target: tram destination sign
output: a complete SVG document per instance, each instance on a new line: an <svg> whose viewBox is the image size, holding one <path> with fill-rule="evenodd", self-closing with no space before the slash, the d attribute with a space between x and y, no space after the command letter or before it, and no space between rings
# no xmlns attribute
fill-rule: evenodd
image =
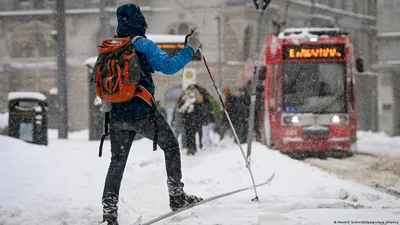
<svg viewBox="0 0 400 225"><path fill-rule="evenodd" d="M284 46L283 53L283 58L284 60L293 59L312 59L335 58L344 58L345 56L344 45L291 45L289 46Z"/></svg>

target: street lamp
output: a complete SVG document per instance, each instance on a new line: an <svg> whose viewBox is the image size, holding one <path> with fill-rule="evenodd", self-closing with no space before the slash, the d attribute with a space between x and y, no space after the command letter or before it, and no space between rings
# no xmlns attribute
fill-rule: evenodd
<svg viewBox="0 0 400 225"><path fill-rule="evenodd" d="M66 39L65 16L65 0L57 0L56 5L56 10L57 30L52 32L52 37L56 40L57 46L57 86L58 90L59 110L59 114L58 135L59 139L68 139L68 100L67 77L66 50Z"/></svg>
<svg viewBox="0 0 400 225"><path fill-rule="evenodd" d="M219 15L216 17L217 23L217 27L218 45L218 88L221 89L222 89L222 64L221 66L222 61L222 57L221 40L221 19Z"/></svg>
<svg viewBox="0 0 400 225"><path fill-rule="evenodd" d="M272 0L253 0L255 6L258 13L257 32L256 39L256 55L254 63L254 68L252 80L251 85L251 94L250 111L248 124L247 143L247 166L250 167L251 155L251 147L253 136L254 119L255 115L256 87L258 82L259 74L259 69L261 65L261 62L259 62L259 55L261 51L261 39L262 21L262 17L265 10L268 6Z"/></svg>
<svg viewBox="0 0 400 225"><path fill-rule="evenodd" d="M260 9L260 5L261 5L261 10L263 11L267 8L271 1L272 0L253 0L253 2L257 10L259 10Z"/></svg>

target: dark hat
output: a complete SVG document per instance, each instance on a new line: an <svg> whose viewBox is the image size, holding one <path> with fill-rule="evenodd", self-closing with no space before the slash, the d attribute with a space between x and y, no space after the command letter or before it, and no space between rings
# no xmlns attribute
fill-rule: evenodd
<svg viewBox="0 0 400 225"><path fill-rule="evenodd" d="M117 36L120 37L127 37L139 35L145 35L146 31L147 24L145 18L140 9L140 7L134 4L124 4L126 5L119 6L117 10L117 21L118 19Z"/></svg>

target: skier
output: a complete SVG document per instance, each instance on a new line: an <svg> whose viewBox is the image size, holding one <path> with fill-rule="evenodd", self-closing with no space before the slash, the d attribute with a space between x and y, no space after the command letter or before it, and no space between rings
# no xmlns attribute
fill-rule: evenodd
<svg viewBox="0 0 400 225"><path fill-rule="evenodd" d="M182 181L181 164L180 152L178 142L165 119L157 109L153 114L152 108L139 98L133 98L132 100L122 103L112 104L110 114L110 124L111 160L106 178L102 199L103 209L103 221L110 225L118 225L117 216L119 193L123 174L133 140L136 134L138 133L149 139L153 139L155 132L158 136L157 143L164 152L167 177L167 183L169 195L169 202L170 208L174 211L187 207L203 200L202 198L192 195L186 194L183 189L184 185ZM199 37L199 30L196 29L187 35L187 44L178 54L173 57L168 56L166 52L160 50L154 42L148 39L144 38L133 39L132 43L139 58L142 73L140 83L144 87L153 95L155 88L151 74L153 69L162 73L172 75L182 69L185 65L191 61L193 55L198 49L201 44ZM117 32L117 37L131 37L140 36L145 37L147 26L146 20L140 9L140 7L134 4L125 4L117 8L117 19L118 23ZM153 125L157 123L157 127Z"/></svg>

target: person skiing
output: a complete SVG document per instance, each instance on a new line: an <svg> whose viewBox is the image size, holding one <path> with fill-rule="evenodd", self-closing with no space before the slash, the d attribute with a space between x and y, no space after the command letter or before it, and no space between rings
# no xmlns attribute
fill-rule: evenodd
<svg viewBox="0 0 400 225"><path fill-rule="evenodd" d="M164 152L167 177L167 184L169 196L169 207L174 211L190 206L203 200L202 198L192 195L186 194L183 189L184 185L182 181L180 150L178 142L168 123L158 110L153 111L152 107L148 105L140 98L136 97L127 102L119 103L114 103L111 105L109 122L111 149L111 160L106 178L102 197L103 213L103 221L110 225L118 225L118 209L117 205L119 198L120 187L125 167L134 137L138 133L147 138L153 140L155 133L157 136L157 144ZM186 45L179 53L172 57L162 50L152 41L145 37L147 26L146 20L139 6L134 4L126 4L118 7L116 12L118 24L116 37L120 38L127 37L132 37L131 43L134 47L139 58L139 62L141 71L140 84L154 96L155 86L151 74L153 70L169 75L173 75L180 70L188 63L192 60L192 56L199 48L202 42L199 37L199 30L197 29L190 31L186 38ZM140 36L144 38L133 38Z"/></svg>

